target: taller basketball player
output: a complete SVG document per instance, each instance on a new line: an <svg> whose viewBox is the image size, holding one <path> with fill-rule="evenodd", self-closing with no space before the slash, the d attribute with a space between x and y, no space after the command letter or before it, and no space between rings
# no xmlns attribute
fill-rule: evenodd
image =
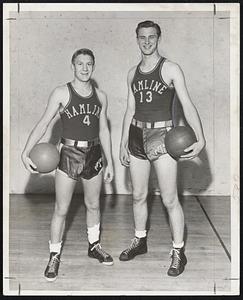
<svg viewBox="0 0 243 300"><path fill-rule="evenodd" d="M135 227L135 236L130 246L120 254L120 261L127 261L139 254L147 253L147 236L146 225L148 213L146 199L148 191L148 183L151 164L153 164L155 169L163 202L168 212L173 241L173 247L171 251L171 264L168 270L168 276L177 276L182 273L187 260L184 251L184 215L177 195L177 162L168 155L164 143L165 133L173 127L172 116L172 102L176 91L182 105L187 122L194 130L198 141L184 150L189 152L181 157L185 159L194 159L206 145L200 120L197 111L190 98L187 90L183 73L179 65L161 56L158 51L158 44L161 38L161 30L158 24L151 21L145 21L138 24L136 30L137 42L141 52L142 61L128 72L128 94L127 107L123 123L123 129L120 147L120 160L123 165L130 168L133 190L133 207Z"/></svg>

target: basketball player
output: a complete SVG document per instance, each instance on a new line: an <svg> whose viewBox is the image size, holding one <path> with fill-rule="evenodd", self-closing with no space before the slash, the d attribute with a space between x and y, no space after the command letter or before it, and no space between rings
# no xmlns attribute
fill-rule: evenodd
<svg viewBox="0 0 243 300"><path fill-rule="evenodd" d="M108 184L113 178L113 166L111 154L111 143L106 114L107 110L107 103L106 94L102 91L94 87L91 81L91 76L94 70L95 64L95 58L93 52L88 49L79 49L73 54L71 62L74 73L74 79L70 82L55 89L50 96L46 110L40 120L31 133L22 154L22 159L25 166L31 173L35 173L35 166L28 156L30 151L45 133L50 122L54 118L57 113L60 113L63 129L63 133L61 139L60 162L56 171L55 179L56 202L51 224L51 237L49 242L50 258L44 273L45 278L49 281L53 281L57 278L60 260L62 241L66 218L76 182L81 181L83 185L84 197L87 212L86 216L87 232L89 244L88 251L88 256L97 260L105 265L112 265L113 261L112 257L104 251L100 244L100 212L99 199L102 182L102 171L103 165L101 148L102 148L106 159L106 167L104 173L104 179Z"/></svg>
<svg viewBox="0 0 243 300"><path fill-rule="evenodd" d="M126 112L124 118L122 136L120 146L120 160L123 165L130 168L133 191L133 206L135 229L135 235L130 246L121 253L119 259L123 261L128 261L136 256L147 252L147 238L146 225L148 213L146 198L148 191L148 183L151 163L155 169L163 202L168 212L173 241L173 247L170 253L171 257L171 263L167 273L170 276L177 276L182 273L187 260L184 251L184 215L178 199L177 188L177 162L167 154L164 143L164 138L167 132L173 127L172 116L172 102L176 91L182 105L187 122L194 130L198 141L186 149L187 154L180 156L186 159L194 159L206 145L201 124L197 111L188 94L183 73L180 67L175 63L161 56L158 51L158 46L161 36L161 30L158 24L151 21L145 21L138 24L136 29L137 41L142 57L141 62L130 70L128 74L128 96Z"/></svg>

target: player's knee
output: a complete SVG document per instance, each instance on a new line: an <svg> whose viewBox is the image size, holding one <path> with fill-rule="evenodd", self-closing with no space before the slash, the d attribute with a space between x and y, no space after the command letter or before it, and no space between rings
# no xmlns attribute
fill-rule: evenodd
<svg viewBox="0 0 243 300"><path fill-rule="evenodd" d="M162 195L162 199L163 203L167 209L172 209L177 206L179 202L178 201L178 197L177 195L173 193L174 194L164 194Z"/></svg>
<svg viewBox="0 0 243 300"><path fill-rule="evenodd" d="M59 217L66 217L66 216L68 212L68 207L64 205L56 204L55 207L55 214Z"/></svg>
<svg viewBox="0 0 243 300"><path fill-rule="evenodd" d="M85 200L86 209L89 211L98 211L100 209L99 204L99 199L96 200L96 199L86 197Z"/></svg>
<svg viewBox="0 0 243 300"><path fill-rule="evenodd" d="M147 191L133 191L133 200L135 204L141 203L140 204L145 202L147 197Z"/></svg>

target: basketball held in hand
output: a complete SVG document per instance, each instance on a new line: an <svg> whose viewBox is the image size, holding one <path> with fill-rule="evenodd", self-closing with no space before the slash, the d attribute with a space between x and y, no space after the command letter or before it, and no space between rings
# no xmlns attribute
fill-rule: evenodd
<svg viewBox="0 0 243 300"><path fill-rule="evenodd" d="M55 170L58 165L60 158L60 157L59 153L57 149L53 144L47 143L39 143L34 146L30 152L29 155L30 158L36 166L37 167L35 170L41 173L48 173L54 170Z"/></svg>
<svg viewBox="0 0 243 300"><path fill-rule="evenodd" d="M168 153L176 160L180 158L180 156L188 153L190 152L184 152L184 148L185 149L190 146L197 141L194 131L189 127L181 126L177 126L172 129L166 134L165 139L165 146Z"/></svg>

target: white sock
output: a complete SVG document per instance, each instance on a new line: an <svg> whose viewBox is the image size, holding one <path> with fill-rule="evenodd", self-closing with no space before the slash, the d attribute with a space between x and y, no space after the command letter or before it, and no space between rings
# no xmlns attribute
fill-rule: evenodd
<svg viewBox="0 0 243 300"><path fill-rule="evenodd" d="M90 244L92 244L97 241L99 240L100 230L99 231L100 227L100 222L99 224L92 226L94 227L89 227L87 228L88 240Z"/></svg>
<svg viewBox="0 0 243 300"><path fill-rule="evenodd" d="M147 237L146 236L146 230L139 231L135 229L135 236L139 238Z"/></svg>
<svg viewBox="0 0 243 300"><path fill-rule="evenodd" d="M183 241L180 243L176 243L173 241L172 240L173 248L182 248L184 245L184 241Z"/></svg>
<svg viewBox="0 0 243 300"><path fill-rule="evenodd" d="M56 253L60 254L62 245L62 241L58 243L51 243L50 239L49 242L49 246L50 252L58 252Z"/></svg>

